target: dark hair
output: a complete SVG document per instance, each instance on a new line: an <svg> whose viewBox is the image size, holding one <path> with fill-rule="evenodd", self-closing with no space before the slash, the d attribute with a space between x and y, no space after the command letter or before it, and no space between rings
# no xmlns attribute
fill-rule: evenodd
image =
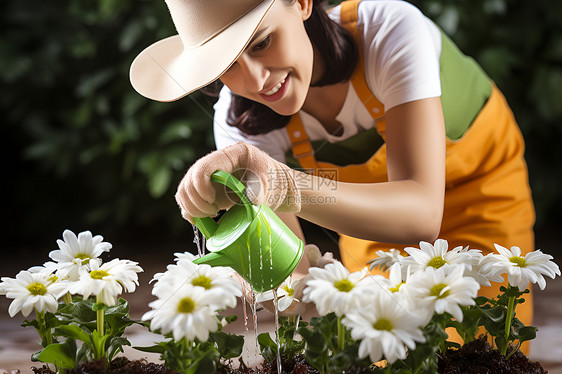
<svg viewBox="0 0 562 374"><path fill-rule="evenodd" d="M306 31L313 45L325 63L325 72L318 82L314 82L314 86L322 86L344 82L350 79L358 60L358 47L352 36L341 26L329 18L324 7L325 0L313 0L313 7L311 15L304 23ZM244 134L251 135L263 134L273 130L285 127L288 123L291 116L280 115L263 104L247 99L233 93L227 120L228 125L239 128Z"/></svg>

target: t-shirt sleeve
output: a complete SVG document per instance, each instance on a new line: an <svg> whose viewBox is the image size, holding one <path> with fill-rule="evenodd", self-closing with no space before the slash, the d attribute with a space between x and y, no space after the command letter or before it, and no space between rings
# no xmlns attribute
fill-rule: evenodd
<svg viewBox="0 0 562 374"><path fill-rule="evenodd" d="M257 135L247 135L241 132L238 128L228 125L227 121L231 98L232 93L225 85L221 90L219 97L214 106L214 114L213 127L215 142L217 149L221 149L241 141L254 145L267 153L273 158L284 163L286 162L285 151L290 148L290 142L284 129L273 130L265 134Z"/></svg>
<svg viewBox="0 0 562 374"><path fill-rule="evenodd" d="M376 97L384 105L386 110L404 103L431 97L437 97L441 95L441 89L439 69L439 61L441 50L441 34L437 27L415 7L405 2L399 1L362 1L359 6L359 19L358 26L362 29L366 76L368 86Z"/></svg>

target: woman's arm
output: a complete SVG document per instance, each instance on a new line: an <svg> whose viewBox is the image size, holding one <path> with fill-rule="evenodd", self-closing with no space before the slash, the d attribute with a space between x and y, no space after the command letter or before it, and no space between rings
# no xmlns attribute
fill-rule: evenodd
<svg viewBox="0 0 562 374"><path fill-rule="evenodd" d="M344 234L364 239L384 242L405 243L417 242L421 240L432 241L438 236L443 213L445 180L445 132L440 98L436 97L414 101L396 106L386 112L386 133L388 182L369 184L347 183L339 182L335 188L333 183L321 183L317 180L312 182L315 189L305 188L304 184L311 181L306 178L319 178L302 175L295 179L301 183L302 208L298 215L302 218ZM332 202L328 204L317 204L316 201Z"/></svg>

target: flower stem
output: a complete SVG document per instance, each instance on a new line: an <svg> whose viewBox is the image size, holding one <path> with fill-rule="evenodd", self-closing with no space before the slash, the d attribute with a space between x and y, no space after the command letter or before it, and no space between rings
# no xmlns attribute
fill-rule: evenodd
<svg viewBox="0 0 562 374"><path fill-rule="evenodd" d="M97 326L97 330L100 337L100 338L104 336L104 324L105 308L101 308L96 311ZM102 302L97 297L96 302L98 303Z"/></svg>
<svg viewBox="0 0 562 374"><path fill-rule="evenodd" d="M51 330L51 329L46 326L45 314L41 311L38 311L37 309L35 310L38 323L39 326L37 330L41 338L43 347L45 347L53 343L52 339Z"/></svg>
<svg viewBox="0 0 562 374"><path fill-rule="evenodd" d="M72 296L71 294L67 292L64 296L64 301L66 305L67 303L67 305L72 303Z"/></svg>
<svg viewBox="0 0 562 374"><path fill-rule="evenodd" d="M338 333L338 351L343 351L345 343L345 335L346 331L344 326L342 325L341 321L342 317L338 317L337 323Z"/></svg>
<svg viewBox="0 0 562 374"><path fill-rule="evenodd" d="M505 340L503 347L502 345L501 354L504 356L506 356L508 346L509 338L513 316L515 300L516 296L510 296L508 300L507 312L506 317L504 334Z"/></svg>

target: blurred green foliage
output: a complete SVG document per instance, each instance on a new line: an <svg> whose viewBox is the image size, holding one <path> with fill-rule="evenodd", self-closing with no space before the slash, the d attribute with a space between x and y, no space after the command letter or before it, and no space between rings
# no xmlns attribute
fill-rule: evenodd
<svg viewBox="0 0 562 374"><path fill-rule="evenodd" d="M5 172L1 209L10 221L1 228L20 243L55 240L66 227L78 231L89 229L105 235L132 233L140 238L156 232L161 238L184 234L190 230L180 216L173 197L177 184L190 164L213 148L210 99L197 93L173 103L159 103L143 98L130 87L128 72L131 61L146 46L175 32L164 2L145 0L59 0L55 1L5 0L0 3L0 69L3 146L1 152ZM561 137L562 103L562 26L562 2L501 0L421 0L412 2L444 28L465 52L475 57L503 91L514 110L527 141L527 154L539 225L557 221L562 202L560 195L562 148L557 143Z"/></svg>
<svg viewBox="0 0 562 374"><path fill-rule="evenodd" d="M64 228L82 230L96 227L105 234L141 227L163 230L163 234L185 229L187 223L181 218L173 196L176 186L190 163L213 148L210 107L207 96L196 94L173 103L158 103L146 99L132 89L128 78L129 66L136 55L149 44L176 33L164 2L158 1L121 0L47 1L18 0L1 2L0 80L3 87L0 99L3 133L8 135L8 149L3 150L11 176L7 193L3 194L3 211L10 210L11 226L2 228L23 235L18 240L28 240L48 233L50 239L59 237Z"/></svg>

